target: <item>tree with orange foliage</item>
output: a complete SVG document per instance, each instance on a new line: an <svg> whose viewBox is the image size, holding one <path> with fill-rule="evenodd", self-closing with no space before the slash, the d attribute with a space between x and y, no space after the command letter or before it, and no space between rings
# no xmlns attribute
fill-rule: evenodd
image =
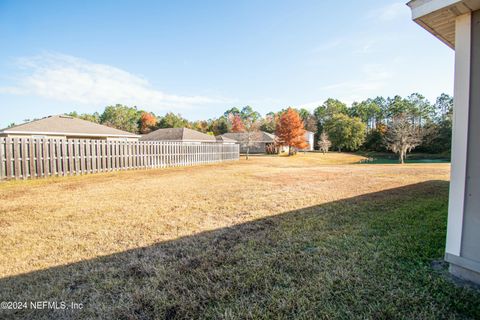
<svg viewBox="0 0 480 320"><path fill-rule="evenodd" d="M140 133L145 134L151 132L153 128L156 125L157 121L156 117L152 114L147 112L142 112L140 119Z"/></svg>
<svg viewBox="0 0 480 320"><path fill-rule="evenodd" d="M305 131L302 119L296 111L292 108L288 108L281 116L276 129L276 134L278 141L280 145L289 147L289 155L292 155L293 148L301 149L305 149L308 145L305 136Z"/></svg>
<svg viewBox="0 0 480 320"><path fill-rule="evenodd" d="M234 115L232 119L232 127L231 131L237 133L241 132L245 132L245 127L243 123L242 119L240 115Z"/></svg>

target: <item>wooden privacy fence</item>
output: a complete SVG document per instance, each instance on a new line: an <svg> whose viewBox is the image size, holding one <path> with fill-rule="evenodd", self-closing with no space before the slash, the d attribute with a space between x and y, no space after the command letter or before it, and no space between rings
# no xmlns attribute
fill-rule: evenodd
<svg viewBox="0 0 480 320"><path fill-rule="evenodd" d="M239 159L239 144L156 141L109 141L103 140L63 139L10 138L0 138L0 180L7 179L18 179L37 178L53 176L62 176L135 169L155 168L185 166L219 162Z"/></svg>

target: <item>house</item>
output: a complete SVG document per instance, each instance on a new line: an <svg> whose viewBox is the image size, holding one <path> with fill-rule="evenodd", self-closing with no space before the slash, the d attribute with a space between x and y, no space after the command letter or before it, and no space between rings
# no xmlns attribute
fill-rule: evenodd
<svg viewBox="0 0 480 320"><path fill-rule="evenodd" d="M238 143L237 141L223 136L221 135L219 135L215 137L217 142L225 144L234 144Z"/></svg>
<svg viewBox="0 0 480 320"><path fill-rule="evenodd" d="M288 152L288 147L278 146L276 136L266 132L261 131L253 133L250 144L250 153L279 153ZM224 133L221 137L237 141L240 145L240 153L246 153L247 149L248 133L242 132L240 133ZM314 133L306 130L305 134L305 138L309 145L306 149L301 149L304 151L314 151Z"/></svg>
<svg viewBox="0 0 480 320"><path fill-rule="evenodd" d="M20 138L24 137L37 138L76 139L87 139L110 140L138 140L139 136L135 134L77 118L64 115L56 115L7 128L0 131L0 137L7 137Z"/></svg>
<svg viewBox="0 0 480 320"><path fill-rule="evenodd" d="M305 131L304 137L305 135L305 140L307 141L308 145L308 147L304 149L301 150L304 151L314 151L314 132L309 131Z"/></svg>
<svg viewBox="0 0 480 320"><path fill-rule="evenodd" d="M249 133L245 132L235 133L224 133L221 137L237 141L240 145L240 153L246 153L248 148L250 153L274 153L276 148L275 143L275 135L261 131L251 133L250 142L249 141Z"/></svg>
<svg viewBox="0 0 480 320"><path fill-rule="evenodd" d="M140 136L140 141L170 141L193 142L218 142L215 136L202 133L198 131L186 128L166 128L164 129L158 129L148 134Z"/></svg>
<svg viewBox="0 0 480 320"><path fill-rule="evenodd" d="M479 142L480 132L480 72L480 0L413 0L408 3L412 11L412 19L455 51L454 109L451 160L451 174L445 260L450 264L450 272L457 276L480 284L480 166L480 146Z"/></svg>

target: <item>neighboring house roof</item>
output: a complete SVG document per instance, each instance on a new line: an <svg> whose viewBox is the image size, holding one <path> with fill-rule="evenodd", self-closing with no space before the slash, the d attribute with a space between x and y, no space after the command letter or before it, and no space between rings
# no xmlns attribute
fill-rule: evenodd
<svg viewBox="0 0 480 320"><path fill-rule="evenodd" d="M258 132L254 132L251 138L251 141L254 142L271 143L275 142L275 135L266 132L260 131ZM247 142L248 138L248 133L242 132L240 133L226 133L221 136L223 137L235 140L239 142L243 142L243 143Z"/></svg>
<svg viewBox="0 0 480 320"><path fill-rule="evenodd" d="M0 134L40 135L51 135L97 137L139 137L139 136L131 133L88 121L64 115L56 115L18 125L0 130Z"/></svg>
<svg viewBox="0 0 480 320"><path fill-rule="evenodd" d="M217 141L221 142L232 143L236 143L237 141L233 139L231 139L220 135L215 137Z"/></svg>
<svg viewBox="0 0 480 320"><path fill-rule="evenodd" d="M164 129L159 129L152 132L148 134L141 136L140 141L159 141L163 140L178 141L198 141L215 142L216 138L212 135L208 135L198 131L186 128L168 128Z"/></svg>

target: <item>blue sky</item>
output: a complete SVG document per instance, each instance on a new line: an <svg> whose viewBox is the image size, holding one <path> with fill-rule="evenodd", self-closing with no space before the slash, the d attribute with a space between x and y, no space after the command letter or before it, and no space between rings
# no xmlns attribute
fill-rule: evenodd
<svg viewBox="0 0 480 320"><path fill-rule="evenodd" d="M329 97L338 98L348 103L369 97L403 95L418 91L432 100L442 92L452 94L454 52L411 21L409 10L404 1L386 0L345 1L341 7L336 0L188 1L0 1L0 127L27 119L72 111L85 112L102 111L106 105L120 103L139 107L161 115L168 111L178 112L190 120L216 117L232 106L250 105L263 114L289 106L313 108Z"/></svg>

